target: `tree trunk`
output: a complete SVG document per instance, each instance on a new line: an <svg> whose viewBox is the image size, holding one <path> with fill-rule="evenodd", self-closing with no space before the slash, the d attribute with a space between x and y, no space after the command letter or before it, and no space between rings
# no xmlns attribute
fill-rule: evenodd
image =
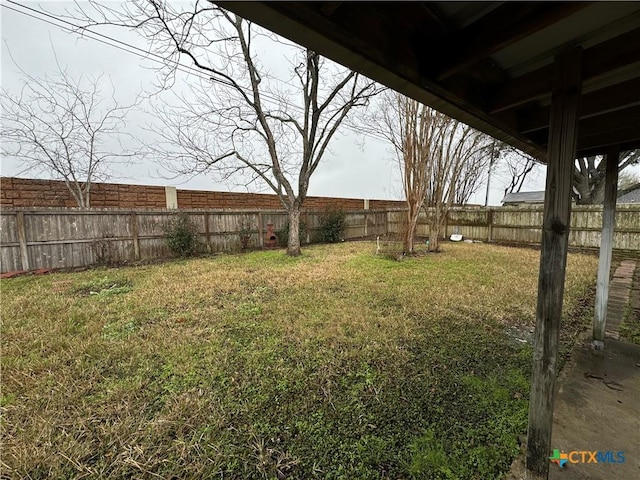
<svg viewBox="0 0 640 480"><path fill-rule="evenodd" d="M439 252L439 246L440 230L442 223L440 218L441 214L439 206L436 206L434 211L431 217L429 228L429 251L435 252Z"/></svg>
<svg viewBox="0 0 640 480"><path fill-rule="evenodd" d="M290 207L288 212L289 214L289 231L287 249L286 253L290 256L296 257L301 255L299 232L300 228L300 208L296 205Z"/></svg>
<svg viewBox="0 0 640 480"><path fill-rule="evenodd" d="M410 205L407 214L406 224L404 227L403 237L404 249L405 254L412 254L414 251L414 243L415 233L419 212L419 208Z"/></svg>

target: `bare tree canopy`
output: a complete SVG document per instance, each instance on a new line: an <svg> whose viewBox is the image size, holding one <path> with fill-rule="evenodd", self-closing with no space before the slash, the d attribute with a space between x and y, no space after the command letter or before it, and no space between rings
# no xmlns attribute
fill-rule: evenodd
<svg viewBox="0 0 640 480"><path fill-rule="evenodd" d="M505 195L509 193L520 192L526 180L532 172L537 162L534 158L511 146L500 141L497 147L499 151L499 166L503 171L507 181L504 190Z"/></svg>
<svg viewBox="0 0 640 480"><path fill-rule="evenodd" d="M402 237L405 253L412 253L416 227L420 209L424 206L433 207L430 212L430 250L439 251L439 239L443 234L442 230L447 213L454 203L465 203L482 183L489 163L492 143L489 137L423 104L394 92L389 91L382 97L377 109L364 120L360 130L381 135L393 146L402 176L405 199L407 203L407 215L402 226Z"/></svg>
<svg viewBox="0 0 640 480"><path fill-rule="evenodd" d="M53 178L64 180L71 194L79 207L86 208L90 206L91 183L95 181L105 181L112 176L110 167L116 162L128 162L136 153L125 151L121 141L126 124L125 118L131 106L121 106L115 98L113 84L108 94L104 88L106 81L104 77L80 77L76 80L61 67L52 77L36 78L21 70L23 84L19 93L12 93L3 88L0 94L1 110L2 155L15 158L23 162L23 172L32 171L45 172Z"/></svg>
<svg viewBox="0 0 640 480"><path fill-rule="evenodd" d="M288 255L300 255L299 216L307 194L311 177L318 167L337 131L352 110L364 106L381 89L375 83L324 58L312 51L291 45L295 58L290 64L287 79L270 71L261 61L261 49L271 42L284 43L278 37L209 2L196 2L192 4L137 0L125 4L123 11L91 1L91 8L78 9L75 13L88 25L110 24L131 27L147 39L153 52L165 57L167 66L163 73L163 88L171 85L179 60L186 59L206 78L191 83L189 92L176 93L174 104L156 102L156 114L164 126L158 133L161 139L155 146L156 153L177 173L196 174L210 171L223 179L269 188L276 193L289 214Z"/></svg>
<svg viewBox="0 0 640 480"><path fill-rule="evenodd" d="M441 132L431 115L429 108L412 99L395 92L387 91L381 98L380 103L370 119L366 121L376 133L380 134L393 145L401 174L402 182L407 208L406 217L402 224L402 237L404 253L413 253L416 227L420 211L426 197L433 166L431 148L438 144Z"/></svg>
<svg viewBox="0 0 640 480"><path fill-rule="evenodd" d="M573 197L577 204L602 204L604 199L604 194L606 163L603 156L590 156L578 158L574 165L573 188ZM621 153L618 164L620 173L629 166L640 163L640 150L633 150Z"/></svg>
<svg viewBox="0 0 640 480"><path fill-rule="evenodd" d="M431 109L431 114L442 132L438 137L439 141L433 150L434 154L433 159L434 164L425 202L425 206L432 207L430 214L429 237L429 250L434 251L439 251L439 240L444 234L443 230L448 213L456 199L456 193L460 191L468 191L469 187L464 185L464 175L470 173L475 175L480 168L472 165L488 166L490 156L490 151L493 143L491 138L469 126ZM479 186L479 180L473 180L472 185Z"/></svg>

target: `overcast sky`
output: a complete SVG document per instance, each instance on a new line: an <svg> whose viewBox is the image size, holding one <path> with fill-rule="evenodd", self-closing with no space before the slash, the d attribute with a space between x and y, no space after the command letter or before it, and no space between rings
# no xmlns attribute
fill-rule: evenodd
<svg viewBox="0 0 640 480"><path fill-rule="evenodd" d="M19 90L22 80L14 61L31 76L41 77L54 74L57 70L54 51L59 63L74 76L105 74L114 84L118 101L124 104L134 101L137 93L150 87L157 81L156 63L92 39L84 38L42 21L47 19L4 0L0 9L2 36L0 81L5 89L14 92ZM391 149L386 143L374 138L364 138L344 128L341 134L335 138L321 165L312 178L309 190L310 195L381 199L402 199L402 192L397 166ZM116 166L117 182L156 185L173 185L179 187L205 190L248 191L244 188L217 181L211 176L169 178L171 174L161 169L157 163L150 159L124 168ZM140 138L151 135L141 127L154 123L153 117L141 110L131 113L127 130ZM102 28L99 32L148 50L146 42L134 33L118 28ZM57 14L73 6L72 2L46 2L18 2L33 8ZM504 174L497 171L491 181L490 204L497 205L502 197L505 181ZM540 190L544 188L544 167L538 167L522 191ZM2 176L15 176L23 169L15 159L2 158L1 171ZM287 60L288 51L285 47L264 52L266 63L271 59L274 66ZM174 88L179 89L192 80L190 74L178 77ZM479 192L471 199L472 203L484 203L485 187L481 187ZM6 7L14 8L24 13L19 13ZM24 11L37 18L27 16Z"/></svg>

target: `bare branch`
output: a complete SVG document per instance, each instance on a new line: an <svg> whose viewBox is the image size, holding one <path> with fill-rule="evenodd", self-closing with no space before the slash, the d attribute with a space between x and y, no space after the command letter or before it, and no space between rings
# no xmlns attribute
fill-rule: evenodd
<svg viewBox="0 0 640 480"><path fill-rule="evenodd" d="M185 174L213 173L223 180L233 180L242 185L265 186L277 194L290 215L289 254L300 254L297 224L312 177L337 132L353 110L367 105L371 97L381 90L373 82L322 58L318 54L287 43L272 34L209 2L196 1L191 4L153 0L133 0L121 8L109 7L94 1L89 1L89 7L79 4L71 15L91 30L104 25L116 25L131 29L149 41L149 51L166 59L166 67L160 74L161 86L171 86L180 58L188 60L194 69L207 76L211 81L193 81L186 92L174 92L171 99L164 98L153 103L153 112L161 125L152 128L158 140L146 146L170 171ZM291 77L299 83L294 85L274 76L261 62L260 51L274 42L281 48L285 42L293 58Z"/></svg>
<svg viewBox="0 0 640 480"><path fill-rule="evenodd" d="M53 77L37 78L20 69L22 76L22 87L18 95L3 89L0 94L0 100L2 104L2 155L20 160L24 165L23 172L34 171L43 172L64 181L79 207L89 207L91 184L94 180L107 178L114 163L131 160L135 153L121 148L119 152L111 150L116 143L122 147L121 140L126 123L126 116L131 107L119 105L112 93L110 102L104 98L101 88L101 78L73 78L58 63L58 71Z"/></svg>

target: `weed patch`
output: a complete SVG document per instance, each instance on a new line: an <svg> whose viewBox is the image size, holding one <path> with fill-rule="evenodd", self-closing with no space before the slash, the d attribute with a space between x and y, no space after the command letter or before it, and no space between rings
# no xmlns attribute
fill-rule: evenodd
<svg viewBox="0 0 640 480"><path fill-rule="evenodd" d="M82 296L90 296L94 295L101 296L105 296L116 295L131 292L133 284L130 280L125 278L116 276L112 277L106 276L102 276L83 283L72 290L73 292Z"/></svg>

